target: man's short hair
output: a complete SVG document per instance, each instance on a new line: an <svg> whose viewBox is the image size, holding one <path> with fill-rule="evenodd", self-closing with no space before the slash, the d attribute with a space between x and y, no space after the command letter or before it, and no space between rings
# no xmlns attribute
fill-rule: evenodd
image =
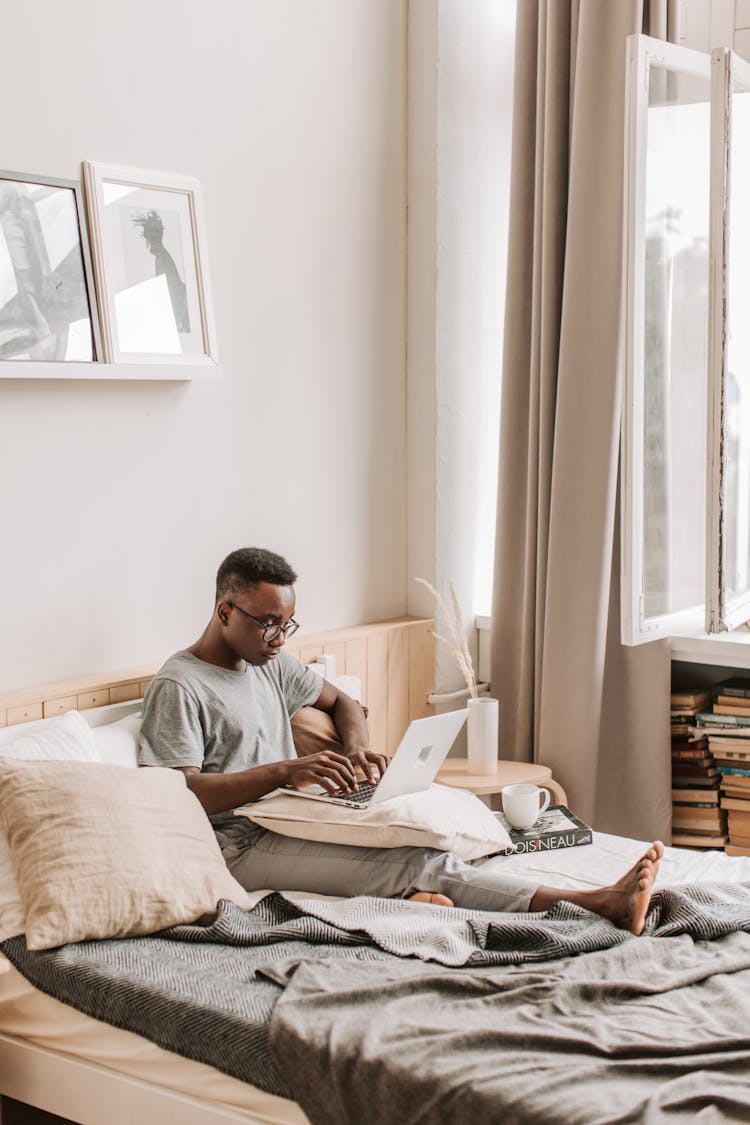
<svg viewBox="0 0 750 1125"><path fill-rule="evenodd" d="M280 586L292 586L297 580L297 575L284 558L273 552L260 548L241 548L228 555L221 564L217 573L216 586L216 602L229 599L246 588L264 582Z"/></svg>

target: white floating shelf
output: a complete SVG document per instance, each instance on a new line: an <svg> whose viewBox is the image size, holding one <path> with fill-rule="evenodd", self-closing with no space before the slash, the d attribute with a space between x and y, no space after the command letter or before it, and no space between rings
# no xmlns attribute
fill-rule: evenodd
<svg viewBox="0 0 750 1125"><path fill-rule="evenodd" d="M0 381L4 379L44 379L146 381L185 381L223 378L223 367L212 361L200 363L108 364L104 363L78 362L0 361Z"/></svg>

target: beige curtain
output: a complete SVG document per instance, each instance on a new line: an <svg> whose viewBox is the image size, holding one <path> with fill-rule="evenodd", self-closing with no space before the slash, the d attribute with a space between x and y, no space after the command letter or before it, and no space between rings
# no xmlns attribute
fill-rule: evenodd
<svg viewBox="0 0 750 1125"><path fill-rule="evenodd" d="M501 758L544 761L566 789L573 809L597 828L642 838L669 837L671 812L669 740L669 651L667 641L629 650L619 643L619 541L616 531L621 375L622 201L626 36L641 31L663 38L674 37L678 2L633 0L518 0L508 287L506 311L491 677L494 692L501 700Z"/></svg>

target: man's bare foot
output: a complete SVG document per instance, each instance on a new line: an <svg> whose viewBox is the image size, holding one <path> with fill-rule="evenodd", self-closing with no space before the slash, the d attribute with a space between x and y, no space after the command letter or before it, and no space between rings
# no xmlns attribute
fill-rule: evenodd
<svg viewBox="0 0 750 1125"><path fill-rule="evenodd" d="M572 902L608 919L620 928L638 936L642 933L654 883L664 848L660 841L655 841L640 858L615 884L592 891L571 891L540 887L531 899L530 910L546 910L556 901L562 900Z"/></svg>
<svg viewBox="0 0 750 1125"><path fill-rule="evenodd" d="M441 894L421 891L409 897L408 901L426 903L448 907L453 907L455 903L449 898Z"/></svg>

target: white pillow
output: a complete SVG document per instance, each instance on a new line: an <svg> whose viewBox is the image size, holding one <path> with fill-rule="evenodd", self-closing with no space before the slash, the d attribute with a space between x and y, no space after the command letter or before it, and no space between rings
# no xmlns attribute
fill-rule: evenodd
<svg viewBox="0 0 750 1125"><path fill-rule="evenodd" d="M93 727L92 733L100 761L132 768L138 767L139 737L142 716L140 711L127 715L118 721Z"/></svg>
<svg viewBox="0 0 750 1125"><path fill-rule="evenodd" d="M0 743L0 756L24 760L57 760L100 761L92 730L80 712L73 709L63 715L36 722L27 731L22 724L17 729L18 733ZM6 728L5 734L10 735L12 728Z"/></svg>
<svg viewBox="0 0 750 1125"><path fill-rule="evenodd" d="M3 731L4 738L0 744L0 756L20 760L60 760L94 762L100 761L92 730L80 712L73 710L63 715L35 722L27 731L22 724L15 736L11 736L11 727ZM0 827L0 941L24 931L24 917L18 886L5 832Z"/></svg>
<svg viewBox="0 0 750 1125"><path fill-rule="evenodd" d="M235 810L235 815L244 816L263 827L282 835L322 842L330 842L368 847L391 848L405 846L422 846L450 852L467 861L490 855L512 845L507 831L488 807L474 794L435 783L426 791L394 798L366 809L356 809L345 805L305 799L291 794L279 794Z"/></svg>

